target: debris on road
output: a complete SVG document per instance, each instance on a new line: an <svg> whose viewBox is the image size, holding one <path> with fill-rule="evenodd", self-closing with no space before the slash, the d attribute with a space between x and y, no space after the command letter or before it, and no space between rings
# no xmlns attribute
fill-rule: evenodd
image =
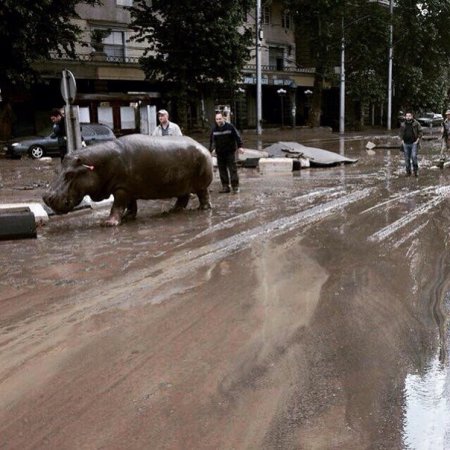
<svg viewBox="0 0 450 450"><path fill-rule="evenodd" d="M276 157L285 156L308 159L311 167L318 166L331 166L343 163L354 163L358 161L357 159L351 159L336 153L318 148L305 146L296 142L280 142L273 144L265 149L269 154L270 157Z"/></svg>

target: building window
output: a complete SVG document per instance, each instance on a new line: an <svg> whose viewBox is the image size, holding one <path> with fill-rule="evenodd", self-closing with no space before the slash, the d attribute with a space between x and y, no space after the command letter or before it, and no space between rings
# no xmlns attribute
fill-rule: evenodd
<svg viewBox="0 0 450 450"><path fill-rule="evenodd" d="M284 49L279 47L269 47L269 66L273 69L271 70L282 71L284 70Z"/></svg>
<svg viewBox="0 0 450 450"><path fill-rule="evenodd" d="M119 6L133 6L133 0L116 0L116 5Z"/></svg>
<svg viewBox="0 0 450 450"><path fill-rule="evenodd" d="M98 120L98 122L107 125L112 129L114 128L113 115L113 111L111 106L99 106L97 110Z"/></svg>
<svg viewBox="0 0 450 450"><path fill-rule="evenodd" d="M264 25L268 25L271 24L271 19L272 11L270 6L264 6L262 9L262 22Z"/></svg>
<svg viewBox="0 0 450 450"><path fill-rule="evenodd" d="M286 29L291 29L292 27L292 18L290 13L289 10L284 10L282 14L282 27Z"/></svg>
<svg viewBox="0 0 450 450"><path fill-rule="evenodd" d="M120 109L120 117L121 129L135 129L136 127L136 111L134 107L130 106L121 106Z"/></svg>
<svg viewBox="0 0 450 450"><path fill-rule="evenodd" d="M111 31L109 35L103 39L104 47L104 52L109 59L120 61L124 61L125 57L125 33L122 31Z"/></svg>

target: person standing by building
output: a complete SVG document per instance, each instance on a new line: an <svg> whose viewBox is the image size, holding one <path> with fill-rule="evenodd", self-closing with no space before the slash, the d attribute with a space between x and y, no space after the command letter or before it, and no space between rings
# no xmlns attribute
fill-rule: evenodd
<svg viewBox="0 0 450 450"><path fill-rule="evenodd" d="M405 119L400 128L400 139L401 137L404 153L406 172L407 177L411 175L411 161L415 177L418 177L418 163L417 156L419 143L422 136L422 128L419 122L415 120L411 112L406 112Z"/></svg>
<svg viewBox="0 0 450 450"><path fill-rule="evenodd" d="M243 152L243 145L240 134L232 124L225 121L222 113L218 112L215 116L215 125L212 130L210 138L210 153L215 148L219 172L222 188L219 193L227 193L231 192L230 187L230 181L233 193L239 193L239 180L235 158L236 150L241 153Z"/></svg>
<svg viewBox="0 0 450 450"><path fill-rule="evenodd" d="M61 161L62 162L64 158L67 153L67 143L66 134L65 119L60 109L54 108L50 115L50 119L53 124L53 132L51 136L53 138L57 138Z"/></svg>
<svg viewBox="0 0 450 450"><path fill-rule="evenodd" d="M450 144L450 110L447 110L445 114L446 117L442 125L442 135L441 137L442 139L440 157L440 165L442 169L446 158L446 152L448 151Z"/></svg>
<svg viewBox="0 0 450 450"><path fill-rule="evenodd" d="M182 136L181 130L177 124L169 121L169 114L167 110L163 109L158 111L158 119L160 123L155 129L152 134L154 136Z"/></svg>

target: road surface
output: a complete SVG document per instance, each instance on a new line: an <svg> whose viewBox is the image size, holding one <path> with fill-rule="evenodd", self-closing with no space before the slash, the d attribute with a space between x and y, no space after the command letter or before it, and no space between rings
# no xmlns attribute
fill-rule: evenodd
<svg viewBox="0 0 450 450"><path fill-rule="evenodd" d="M336 138L307 143L360 159L357 164L323 169L306 169L294 174L263 176L253 169L241 169L241 191L238 195L217 193L220 187L217 172L211 188L213 211L197 211L195 198L187 211L169 214L170 201L140 201L137 220L113 229L98 226L108 214L108 209L85 210L53 218L38 230L38 239L0 242L0 449L450 449L448 334L450 256L448 239L450 224L450 171L430 169L439 150L437 142L426 141L422 153L419 179L404 177L400 152L392 148L366 152L367 137L339 142ZM0 201L38 200L59 162L0 160Z"/></svg>

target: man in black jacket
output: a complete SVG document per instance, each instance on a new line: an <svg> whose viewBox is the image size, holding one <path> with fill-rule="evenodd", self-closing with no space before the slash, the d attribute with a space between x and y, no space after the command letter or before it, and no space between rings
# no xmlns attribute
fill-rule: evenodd
<svg viewBox="0 0 450 450"><path fill-rule="evenodd" d="M442 169L444 167L444 163L446 159L446 153L448 150L450 146L450 110L447 110L445 114L447 116L442 124L442 134L441 138L442 142L440 156L440 165Z"/></svg>
<svg viewBox="0 0 450 450"><path fill-rule="evenodd" d="M215 120L216 124L211 132L210 141L210 152L215 148L219 172L222 188L219 193L230 193L230 181L233 193L239 193L239 180L235 158L236 149L241 153L243 152L242 146L243 144L239 133L233 125L225 121L222 113L218 112L215 116Z"/></svg>
<svg viewBox="0 0 450 450"><path fill-rule="evenodd" d="M411 159L415 177L418 177L418 162L417 158L418 148L422 134L422 128L419 122L415 120L411 112L407 112L405 116L405 121L400 128L400 137L402 141L404 152L406 171L407 176L411 176Z"/></svg>
<svg viewBox="0 0 450 450"><path fill-rule="evenodd" d="M51 136L53 138L57 138L60 154L61 162L63 159L67 152L66 130L65 125L65 119L60 109L53 109L51 113L50 118L53 124L53 132Z"/></svg>

